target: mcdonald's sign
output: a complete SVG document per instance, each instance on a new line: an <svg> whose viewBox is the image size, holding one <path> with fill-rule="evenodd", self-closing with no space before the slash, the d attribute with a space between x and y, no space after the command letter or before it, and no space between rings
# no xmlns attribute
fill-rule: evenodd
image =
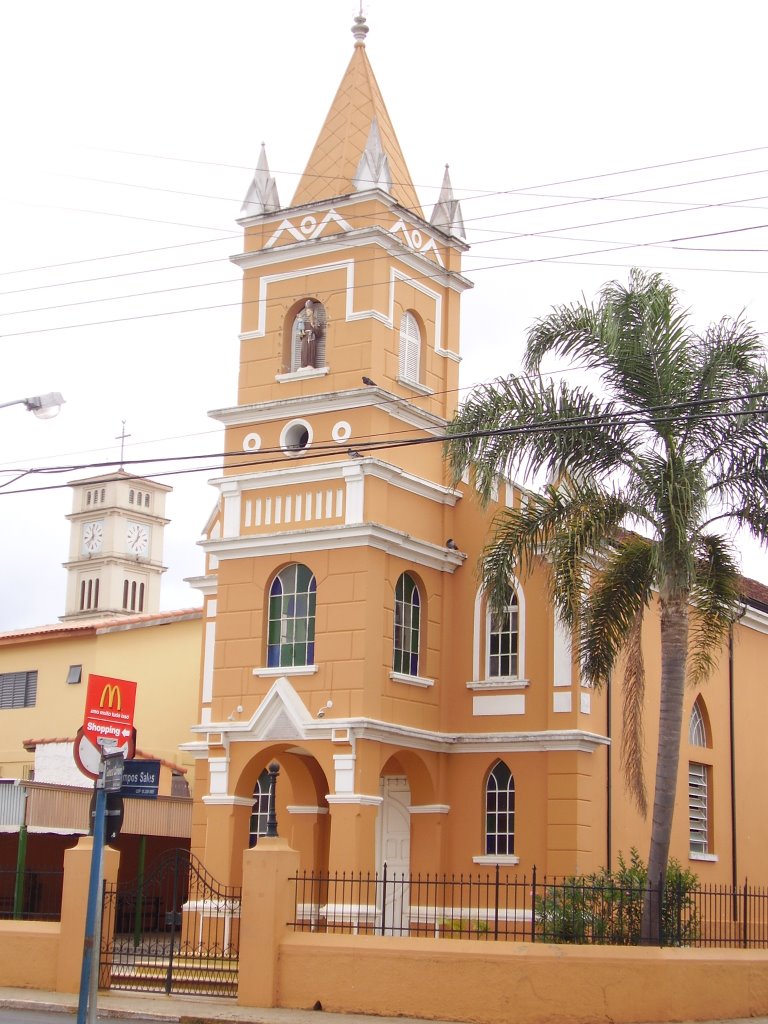
<svg viewBox="0 0 768 1024"><path fill-rule="evenodd" d="M133 752L133 723L137 682L98 675L89 674L85 710L80 742L84 741L92 744L96 751L100 751L99 739L113 739L116 743L117 749L121 749L130 757Z"/></svg>

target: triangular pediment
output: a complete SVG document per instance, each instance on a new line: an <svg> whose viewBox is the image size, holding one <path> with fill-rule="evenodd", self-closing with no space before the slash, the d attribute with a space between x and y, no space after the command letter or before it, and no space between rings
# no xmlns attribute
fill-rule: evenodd
<svg viewBox="0 0 768 1024"><path fill-rule="evenodd" d="M312 717L303 701L286 676L281 676L273 684L257 708L248 725L248 738L255 740L299 740L306 738L306 726L312 722Z"/></svg>

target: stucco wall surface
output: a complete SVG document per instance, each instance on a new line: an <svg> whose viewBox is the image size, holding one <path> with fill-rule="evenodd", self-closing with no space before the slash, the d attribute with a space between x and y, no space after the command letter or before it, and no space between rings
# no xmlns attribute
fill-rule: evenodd
<svg viewBox="0 0 768 1024"><path fill-rule="evenodd" d="M0 986L49 990L55 990L56 984L60 927L58 923L0 920Z"/></svg>
<svg viewBox="0 0 768 1024"><path fill-rule="evenodd" d="M584 1024L605 1021L620 1023L654 1020L673 1021L747 1017L768 1014L768 951L575 947L437 940L316 935L301 933L285 936L279 951L278 1005L288 1008L310 1008L319 999L325 1011L409 1016L486 1024Z"/></svg>

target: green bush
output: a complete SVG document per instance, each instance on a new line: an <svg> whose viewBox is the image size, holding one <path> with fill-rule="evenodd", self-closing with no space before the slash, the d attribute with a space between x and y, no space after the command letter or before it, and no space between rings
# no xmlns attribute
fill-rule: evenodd
<svg viewBox="0 0 768 1024"><path fill-rule="evenodd" d="M585 876L570 876L554 884L544 883L537 892L534 909L538 935L545 941L559 943L600 943L622 945L639 945L643 900L648 881L647 868L634 847L628 864L620 852L618 870L611 872L604 868L593 874ZM693 892L698 883L698 877L674 859L670 859L667 870L662 911L662 931L665 945L687 945L698 936L698 918Z"/></svg>

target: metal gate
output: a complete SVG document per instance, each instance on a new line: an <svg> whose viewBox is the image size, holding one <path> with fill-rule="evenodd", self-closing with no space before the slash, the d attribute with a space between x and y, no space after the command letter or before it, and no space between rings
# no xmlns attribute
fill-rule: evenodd
<svg viewBox="0 0 768 1024"><path fill-rule="evenodd" d="M104 886L99 986L105 988L184 994L201 994L236 997L237 993L241 891L239 887L221 886L205 869L199 860L184 849L170 850L147 872L130 883Z"/></svg>

